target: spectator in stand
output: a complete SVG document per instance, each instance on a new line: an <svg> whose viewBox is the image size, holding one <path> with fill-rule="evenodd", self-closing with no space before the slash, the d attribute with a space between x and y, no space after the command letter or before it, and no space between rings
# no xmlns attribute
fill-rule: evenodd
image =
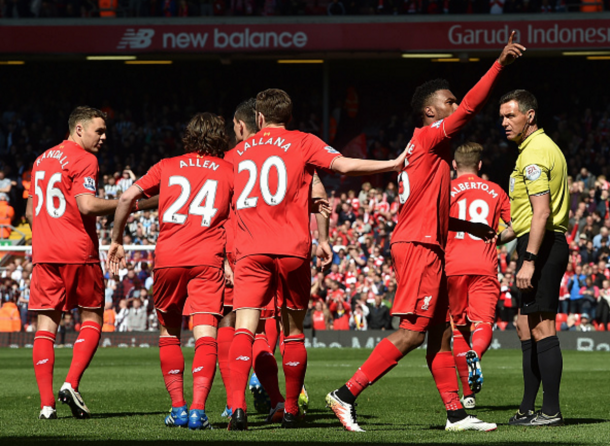
<svg viewBox="0 0 610 446"><path fill-rule="evenodd" d="M126 191L133 183L136 179L135 174L131 171L129 166L126 166L125 170L123 170L121 178L116 182L118 189L122 192Z"/></svg>
<svg viewBox="0 0 610 446"><path fill-rule="evenodd" d="M581 316L580 320L580 324L576 327L576 330L582 332L586 332L595 331L595 328L591 322L591 317L586 313L582 313Z"/></svg>
<svg viewBox="0 0 610 446"><path fill-rule="evenodd" d="M570 293L570 313L581 313L582 303L582 296L579 291L585 286L585 282L586 276L582 272L582 265L577 265L574 269L574 275L570 279L568 283L568 289Z"/></svg>
<svg viewBox="0 0 610 446"><path fill-rule="evenodd" d="M603 286L600 290L600 295L598 303L597 314L597 319L598 323L603 325L603 327L607 327L610 322L610 280L603 280Z"/></svg>
<svg viewBox="0 0 610 446"><path fill-rule="evenodd" d="M577 330L576 321L576 316L573 314L569 314L566 321L561 324L560 329L562 331L575 331Z"/></svg>
<svg viewBox="0 0 610 446"><path fill-rule="evenodd" d="M585 239L586 243L581 247L580 253L582 264L587 264L596 263L598 260L598 254L597 250L595 250L593 245L593 241Z"/></svg>
<svg viewBox="0 0 610 446"><path fill-rule="evenodd" d="M603 247L610 247L610 240L609 231L606 226L602 226L598 234L594 236L592 242L592 246L595 250L599 250Z"/></svg>
<svg viewBox="0 0 610 446"><path fill-rule="evenodd" d="M13 219L15 215L15 211L13 207L9 204L9 199L7 193L0 193L0 239L4 239L9 238L12 231L10 227Z"/></svg>
<svg viewBox="0 0 610 446"><path fill-rule="evenodd" d="M16 303L18 298L17 296L12 296L9 300L3 303L0 309L0 332L17 332L21 331L21 317L20 312Z"/></svg>
<svg viewBox="0 0 610 446"><path fill-rule="evenodd" d="M338 297L334 298L332 296L329 305L328 303L328 308L332 315L333 321L333 330L349 330L350 328L349 324L351 313L351 307L348 302L347 303L343 297Z"/></svg>
<svg viewBox="0 0 610 446"><path fill-rule="evenodd" d="M119 302L119 311L116 316L115 327L116 325L116 331L120 332L124 332L128 331L127 328L127 324L129 311L128 304L127 300L123 298Z"/></svg>
<svg viewBox="0 0 610 446"><path fill-rule="evenodd" d="M121 292L123 297L127 297L131 291L141 288L141 284L140 280L137 276L133 265L131 263L127 265L127 273L124 279L120 282L120 286L116 289L122 288Z"/></svg>
<svg viewBox="0 0 610 446"><path fill-rule="evenodd" d="M315 330L330 330L332 321L332 316L328 308L324 302L320 299L316 299L313 307L313 311L311 311L312 328Z"/></svg>
<svg viewBox="0 0 610 446"><path fill-rule="evenodd" d="M146 331L148 318L147 309L142 306L142 302L139 297L132 300L132 307L128 311L126 319L127 319L127 331Z"/></svg>
<svg viewBox="0 0 610 446"><path fill-rule="evenodd" d="M361 297L360 299L356 300L352 313L349 320L349 325L350 329L358 331L366 331L368 328L368 321L369 309L364 298Z"/></svg>
<svg viewBox="0 0 610 446"><path fill-rule="evenodd" d="M346 221L351 224L355 222L356 216L353 211L351 203L347 202L343 202L341 205L341 209L338 213L338 225L343 225Z"/></svg>
<svg viewBox="0 0 610 446"><path fill-rule="evenodd" d="M367 318L368 324L369 329L385 330L391 328L391 318L389 309L383 301L383 295L377 294L375 298L374 304L368 304L368 308L369 310Z"/></svg>
<svg viewBox="0 0 610 446"><path fill-rule="evenodd" d="M112 301L105 301L105 308L103 316L103 321L102 332L114 332L116 329L115 325L116 321L116 313L113 307Z"/></svg>
<svg viewBox="0 0 610 446"><path fill-rule="evenodd" d="M579 293L582 297L581 302L581 312L591 314L594 320L596 313L597 301L599 298L599 291L598 287L594 285L591 276L587 276L585 279L585 285L581 288Z"/></svg>

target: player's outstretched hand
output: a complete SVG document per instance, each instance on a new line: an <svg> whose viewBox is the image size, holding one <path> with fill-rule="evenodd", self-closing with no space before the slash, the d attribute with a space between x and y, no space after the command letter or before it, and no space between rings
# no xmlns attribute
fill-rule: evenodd
<svg viewBox="0 0 610 446"><path fill-rule="evenodd" d="M486 224L482 223L471 222L469 227L468 232L474 236L484 240L487 243L491 243L496 241L497 235L496 231L492 228Z"/></svg>
<svg viewBox="0 0 610 446"><path fill-rule="evenodd" d="M404 167L404 165L408 150L408 144L407 146L403 152L394 160L395 166L394 164L393 170L397 172L401 172Z"/></svg>
<svg viewBox="0 0 610 446"><path fill-rule="evenodd" d="M310 207L310 212L323 215L325 218L329 218L331 213L331 209L329 201L321 198L317 198L312 200Z"/></svg>
<svg viewBox="0 0 610 446"><path fill-rule="evenodd" d="M118 275L120 269L126 267L125 254L123 245L115 242L112 242L109 249L107 259L106 265L109 272L114 275Z"/></svg>
<svg viewBox="0 0 610 446"><path fill-rule="evenodd" d="M522 56L526 49L524 46L519 44L520 43L512 42L516 31L512 31L507 44L504 48L497 61L503 66L509 65L514 62L517 58Z"/></svg>
<svg viewBox="0 0 610 446"><path fill-rule="evenodd" d="M322 269L326 271L332 262L333 257L333 253L329 243L326 241L324 242L319 242L316 251L316 256L321 259L322 263Z"/></svg>

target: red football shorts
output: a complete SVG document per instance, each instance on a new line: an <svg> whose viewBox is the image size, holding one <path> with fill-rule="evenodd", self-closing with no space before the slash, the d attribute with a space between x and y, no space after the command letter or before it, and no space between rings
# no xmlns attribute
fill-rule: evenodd
<svg viewBox="0 0 610 446"><path fill-rule="evenodd" d="M34 265L31 277L29 310L52 310L69 311L77 307L88 309L98 309L104 307L104 288L103 273L99 263L79 264L49 264L39 263Z"/></svg>
<svg viewBox="0 0 610 446"><path fill-rule="evenodd" d="M497 278L493 276L462 275L460 276L451 276L447 278L450 311L452 319L455 325L462 326L468 325L471 323L483 322L492 324L495 320L496 308L500 293L500 286Z"/></svg>
<svg viewBox="0 0 610 446"><path fill-rule="evenodd" d="M234 291L234 285L228 286L228 284L225 288L224 301L224 307L233 307ZM236 260L235 258L235 254L231 252L227 252L227 259L230 266L234 274L235 272L235 264Z"/></svg>
<svg viewBox="0 0 610 446"><path fill-rule="evenodd" d="M400 327L414 331L424 332L431 326L448 321L448 303L446 279L443 266L443 253L439 247L417 243L408 242L391 244L391 252L397 280L397 290L392 310L392 315L401 316L401 323Z"/></svg>
<svg viewBox="0 0 610 446"><path fill-rule="evenodd" d="M183 310L197 319L197 314L206 314L214 316L207 325L215 325L214 321L221 317L223 313L223 296L225 285L224 271L222 269L208 266L196 266L192 267L172 267L156 269L154 274L153 297L159 321L164 327L177 327L181 325Z"/></svg>
<svg viewBox="0 0 610 446"><path fill-rule="evenodd" d="M275 299L275 304L278 309L284 306L289 309L298 310L303 310L307 309L310 295L311 279L310 260L296 257L268 255L250 255L241 259L236 263L235 278L234 309L239 309L243 308L264 309Z"/></svg>
<svg viewBox="0 0 610 446"><path fill-rule="evenodd" d="M274 318L282 313L278 308L279 296L277 296L276 299L270 299L269 304L265 308L261 310L261 314L260 319L263 320Z"/></svg>

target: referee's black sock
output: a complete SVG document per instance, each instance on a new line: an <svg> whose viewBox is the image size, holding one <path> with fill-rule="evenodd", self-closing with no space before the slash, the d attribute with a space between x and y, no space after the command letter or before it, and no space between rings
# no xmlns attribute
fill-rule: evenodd
<svg viewBox="0 0 610 446"><path fill-rule="evenodd" d="M538 362L540 366L540 373L542 378L543 392L543 399L542 412L547 415L554 415L560 412L559 397L559 393L563 363L559 340L556 336L552 336L543 339L537 342L538 358Z"/></svg>
<svg viewBox="0 0 610 446"><path fill-rule="evenodd" d="M524 386L524 392L522 402L519 409L519 412L525 414L529 410L534 411L536 398L541 382L541 374L540 370L536 343L531 339L525 341L521 341L522 353L522 362Z"/></svg>

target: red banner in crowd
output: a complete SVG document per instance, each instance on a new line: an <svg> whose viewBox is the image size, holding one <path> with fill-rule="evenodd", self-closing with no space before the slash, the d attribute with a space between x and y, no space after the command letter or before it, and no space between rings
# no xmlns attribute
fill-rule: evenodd
<svg viewBox="0 0 610 446"><path fill-rule="evenodd" d="M54 25L22 26L6 21L0 27L0 52L17 54L30 53L136 54L141 53L248 53L267 52L282 53L332 51L443 51L496 50L504 46L512 29L517 31L517 40L530 49L597 49L610 47L610 18L591 19L515 20L489 20L422 22L415 21L375 23L280 23L279 22L242 24L170 24L120 25L92 19L89 25L80 20L78 25Z"/></svg>

